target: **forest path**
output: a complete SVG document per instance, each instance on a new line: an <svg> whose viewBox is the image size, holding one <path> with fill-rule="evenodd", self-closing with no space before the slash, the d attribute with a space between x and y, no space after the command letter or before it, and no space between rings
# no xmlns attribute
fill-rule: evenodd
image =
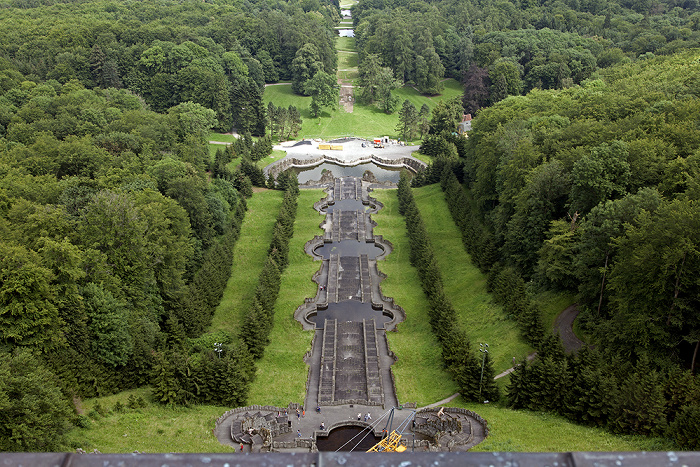
<svg viewBox="0 0 700 467"><path fill-rule="evenodd" d="M557 317L554 324L554 332L560 336L564 348L567 353L575 352L582 348L586 343L579 339L575 334L573 330L573 325L575 320L579 313L579 309L575 303L561 312Z"/></svg>

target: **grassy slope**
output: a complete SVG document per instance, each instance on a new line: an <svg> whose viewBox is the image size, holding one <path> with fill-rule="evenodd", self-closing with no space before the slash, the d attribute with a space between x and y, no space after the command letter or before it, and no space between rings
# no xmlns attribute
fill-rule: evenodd
<svg viewBox="0 0 700 467"><path fill-rule="evenodd" d="M342 38L345 39L351 39L348 41L344 41L343 43L337 42L336 47L339 54L338 57L338 69L353 68L357 69L358 63L358 58L357 53L354 46L354 38Z"/></svg>
<svg viewBox="0 0 700 467"><path fill-rule="evenodd" d="M522 340L514 322L506 319L501 307L494 304L486 290L485 277L472 263L461 242L461 235L451 217L440 186L436 184L413 190L414 194L430 237L440 268L446 292L457 312L462 326L466 331L474 349L480 343L488 343L497 374L512 366L512 356L519 359L531 352L531 348Z"/></svg>
<svg viewBox="0 0 700 467"><path fill-rule="evenodd" d="M422 406L441 400L457 391L457 387L448 374L443 369L438 345L432 333L428 320L428 302L422 290L416 269L409 264L409 244L403 216L399 215L396 190L378 190L371 194L384 204L384 208L372 217L378 224L374 233L381 235L392 243L394 249L387 259L379 263L379 270L388 276L381 284L383 294L394 299L407 313L406 321L398 325L398 332L388 334L390 349L398 356L398 360L392 367L396 379L397 393L400 402L417 402Z"/></svg>
<svg viewBox="0 0 700 467"><path fill-rule="evenodd" d="M649 438L638 436L622 436L614 435L601 429L586 427L572 423L560 416L544 413L511 410L495 405L469 404L456 400L446 405L456 407L462 407L476 411L488 421L490 432L486 440L471 450L476 451L560 452L565 451L619 451L662 450L673 449L670 445L657 438Z"/></svg>
<svg viewBox="0 0 700 467"><path fill-rule="evenodd" d="M351 52L356 52L355 41L355 37L338 37L336 40L336 50L340 51ZM339 64L339 68L342 68Z"/></svg>
<svg viewBox="0 0 700 467"><path fill-rule="evenodd" d="M282 191L266 190L254 194L252 198L248 200L248 208L241 230L240 238L235 245L232 272L227 284L222 300L216 310L209 331L224 330L230 332L237 332L247 306L251 303L258 281L258 277L267 257L267 251L272 237L272 233L283 195Z"/></svg>
<svg viewBox="0 0 700 467"><path fill-rule="evenodd" d="M566 293L551 291L544 291L537 294L533 297L533 301L538 305L540 310L541 310L543 322L546 329L553 329L554 323L558 315L569 306L575 303L575 294L571 293Z"/></svg>
<svg viewBox="0 0 700 467"><path fill-rule="evenodd" d="M90 428L76 428L69 433L69 441L71 448L81 448L89 452L96 448L103 453L128 453L136 450L147 453L190 452L232 452L231 448L220 444L212 434L216 419L229 408L216 406L168 407L155 403L148 402L147 407L139 409L125 409L120 413L111 412L114 404L118 401L125 405L130 395L141 396L148 401L150 394L149 387L123 392L115 395L82 402L83 409L88 415L97 402L111 413L91 419Z"/></svg>
<svg viewBox="0 0 700 467"><path fill-rule="evenodd" d="M280 291L275 307L274 327L270 336L270 342L263 357L258 363L257 375L250 392L249 404L269 404L286 406L290 401L303 403L307 374L307 367L303 360L304 354L311 349L312 332L302 330L301 325L293 318L294 310L304 302L304 298L316 296L317 286L311 278L320 267L320 262L316 262L304 252L304 244L323 231L319 228L322 218L313 208L314 203L326 195L320 190L302 190L299 197L297 216L294 226L294 234L290 242L289 265L283 274Z"/></svg>

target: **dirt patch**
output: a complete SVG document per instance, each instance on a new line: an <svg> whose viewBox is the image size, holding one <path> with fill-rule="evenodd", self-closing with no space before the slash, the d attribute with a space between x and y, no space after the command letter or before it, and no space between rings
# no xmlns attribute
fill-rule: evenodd
<svg viewBox="0 0 700 467"><path fill-rule="evenodd" d="M353 113L354 95L354 87L348 82L339 79L338 83L340 86L340 104L344 109L347 113Z"/></svg>

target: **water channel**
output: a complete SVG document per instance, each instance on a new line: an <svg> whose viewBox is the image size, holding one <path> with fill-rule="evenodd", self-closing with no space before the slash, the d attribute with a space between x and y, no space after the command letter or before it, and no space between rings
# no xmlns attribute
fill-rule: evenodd
<svg viewBox="0 0 700 467"><path fill-rule="evenodd" d="M317 166L309 168L297 167L290 169L296 173L300 184L308 183L309 181L320 180L322 175L325 170L331 171L335 177L362 177L365 171L370 170L379 181L388 181L394 183L398 183L400 176L401 168L390 168L380 166L373 162L362 163L354 166L342 166L329 162L325 162Z"/></svg>

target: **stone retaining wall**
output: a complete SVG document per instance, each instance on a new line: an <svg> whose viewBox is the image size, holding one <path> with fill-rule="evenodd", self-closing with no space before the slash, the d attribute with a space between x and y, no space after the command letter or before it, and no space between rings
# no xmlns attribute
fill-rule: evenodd
<svg viewBox="0 0 700 467"><path fill-rule="evenodd" d="M488 436L488 424L486 420L477 413L467 409L452 407L442 407L443 413L458 413L466 415L474 419L483 426L485 438ZM417 414L429 412L433 412L437 413L441 408L430 408L428 409L424 409L418 412Z"/></svg>
<svg viewBox="0 0 700 467"><path fill-rule="evenodd" d="M421 161L415 158L406 156L398 158L383 158L373 154L348 161L333 156L325 155L308 159L300 159L293 157L286 157L267 166L263 170L266 177L271 175L276 179L280 173L292 167L313 167L328 162L343 166L353 166L369 162L373 162L379 166L394 167L394 168L401 167L408 169L416 173L425 169L427 165Z"/></svg>
<svg viewBox="0 0 700 467"><path fill-rule="evenodd" d="M334 406L350 404L353 405L379 406L384 406L381 402L357 399L343 399L345 400L324 401L322 406Z"/></svg>

